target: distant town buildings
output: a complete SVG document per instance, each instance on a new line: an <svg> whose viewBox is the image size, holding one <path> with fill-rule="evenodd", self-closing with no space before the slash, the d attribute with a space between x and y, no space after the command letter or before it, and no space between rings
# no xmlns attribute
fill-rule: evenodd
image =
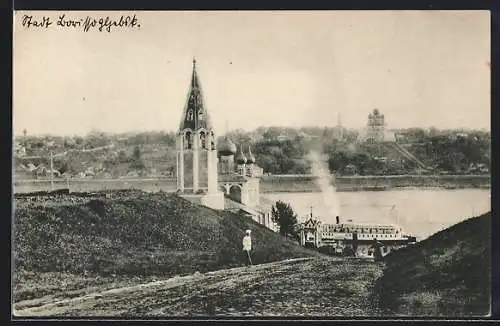
<svg viewBox="0 0 500 326"><path fill-rule="evenodd" d="M458 132L454 134L450 137L450 139L455 141L459 139L465 139L469 138L469 134L466 132Z"/></svg>
<svg viewBox="0 0 500 326"><path fill-rule="evenodd" d="M277 135L277 140L281 142L284 142L291 139L286 135L279 135L278 137Z"/></svg>
<svg viewBox="0 0 500 326"><path fill-rule="evenodd" d="M14 145L14 154L17 156L25 156L26 154L26 147L22 144L18 142L17 141Z"/></svg>

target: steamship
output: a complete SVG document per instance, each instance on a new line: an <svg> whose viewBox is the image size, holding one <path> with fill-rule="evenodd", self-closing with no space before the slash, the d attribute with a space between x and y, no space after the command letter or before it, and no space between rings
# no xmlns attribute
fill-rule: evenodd
<svg viewBox="0 0 500 326"><path fill-rule="evenodd" d="M340 216L336 216L336 224L324 224L317 218L313 217L312 213L305 222L300 225L300 241L303 246L314 247L318 248L325 247L331 247L336 255L354 255L360 257L373 257L373 250L374 244L378 244L382 251L382 256L394 250L407 246L416 242L416 237L408 234L399 225L393 224L363 223L352 222L350 219L346 222L342 222Z"/></svg>

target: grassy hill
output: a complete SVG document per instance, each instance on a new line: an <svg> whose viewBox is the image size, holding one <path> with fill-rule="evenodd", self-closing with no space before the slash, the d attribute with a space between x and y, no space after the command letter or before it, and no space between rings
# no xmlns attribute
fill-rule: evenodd
<svg viewBox="0 0 500 326"><path fill-rule="evenodd" d="M175 195L145 193L138 191L124 191L98 195L93 198L74 195L62 195L30 201L28 197L18 197L15 202L14 233L14 301L34 298L50 294L65 295L64 292L119 282L134 282L191 273L197 271L201 272L242 265L241 241L246 229L252 230L254 252L252 258L255 264L291 258L313 256L319 254L301 247L249 219L229 213L195 205Z"/></svg>
<svg viewBox="0 0 500 326"><path fill-rule="evenodd" d="M387 314L398 315L427 316L482 316L490 314L491 272L491 236L491 212L483 215L469 219L437 233L416 245L392 253L386 257L386 268L383 275L378 281L376 286L380 304L385 310Z"/></svg>

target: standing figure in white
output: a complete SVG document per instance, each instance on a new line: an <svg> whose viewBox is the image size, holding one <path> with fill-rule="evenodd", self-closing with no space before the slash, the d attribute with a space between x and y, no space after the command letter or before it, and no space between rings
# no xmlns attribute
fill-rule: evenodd
<svg viewBox="0 0 500 326"><path fill-rule="evenodd" d="M252 248L251 234L251 230L246 230L246 233L244 237L243 238L243 250L245 255L244 260L245 258L245 265L247 266L252 265L252 261L251 259L250 252Z"/></svg>

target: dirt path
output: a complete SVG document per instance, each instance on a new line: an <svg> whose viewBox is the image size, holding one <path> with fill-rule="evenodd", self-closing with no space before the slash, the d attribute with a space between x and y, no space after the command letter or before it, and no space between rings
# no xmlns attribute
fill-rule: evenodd
<svg viewBox="0 0 500 326"><path fill-rule="evenodd" d="M235 268L203 274L197 274L98 292L75 298L56 301L25 301L15 304L14 315L19 316L76 316L80 317L93 316L146 317L199 316L364 316L377 315L377 310L368 302L372 283L381 274L381 266L375 263L356 260L341 260L330 258L319 259L298 259L260 265L247 268Z"/></svg>

